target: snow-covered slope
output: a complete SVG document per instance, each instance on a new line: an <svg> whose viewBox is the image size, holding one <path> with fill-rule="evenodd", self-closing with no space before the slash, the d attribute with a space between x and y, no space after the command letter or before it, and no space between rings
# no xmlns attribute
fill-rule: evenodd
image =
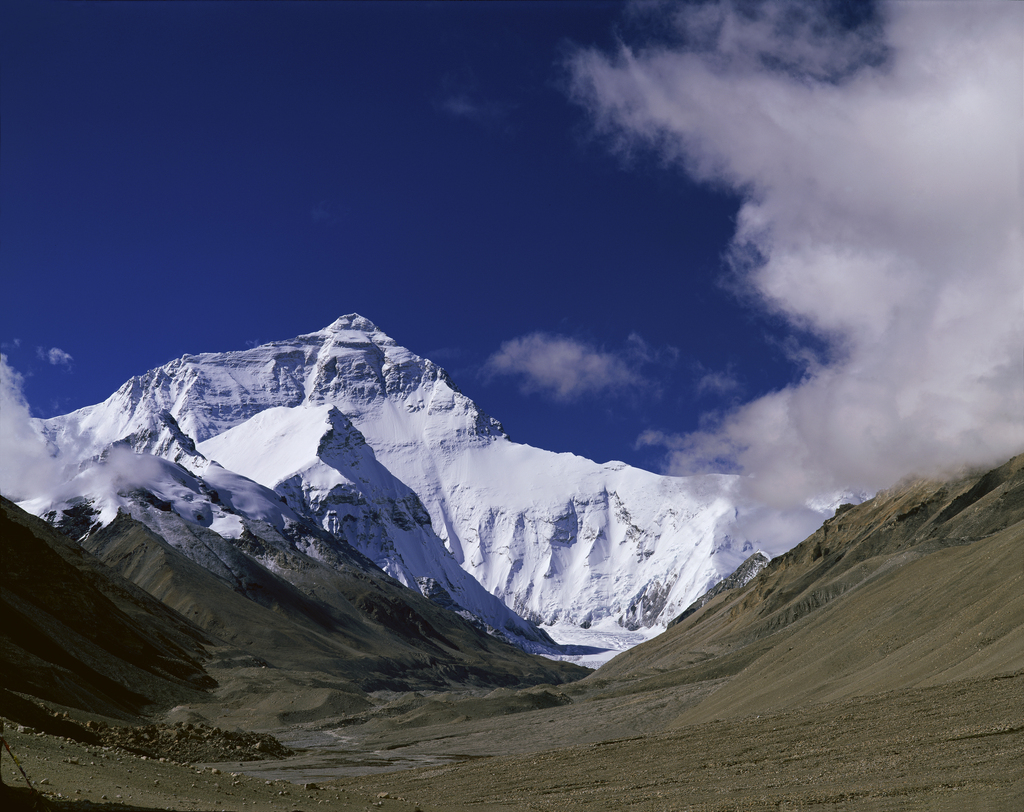
<svg viewBox="0 0 1024 812"><path fill-rule="evenodd" d="M216 488L225 504L243 480L274 492L294 515L313 518L323 529L342 537L398 579L427 593L440 585L462 606L494 626L528 634L525 624L490 596L535 623L617 623L630 628L662 626L759 547L757 538L748 538L735 476L663 477L619 463L600 464L569 454L557 454L511 442L500 425L460 391L442 369L402 347L363 317L349 314L321 331L243 351L186 356L127 382L105 402L41 423L46 438L79 467L119 446L169 460L204 481L233 472L240 482Z"/></svg>

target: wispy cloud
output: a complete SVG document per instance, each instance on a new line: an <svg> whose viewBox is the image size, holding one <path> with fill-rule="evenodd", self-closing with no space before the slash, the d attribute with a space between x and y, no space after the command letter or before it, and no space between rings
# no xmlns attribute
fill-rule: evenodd
<svg viewBox="0 0 1024 812"><path fill-rule="evenodd" d="M439 103L439 108L454 117L467 119L479 124L490 125L500 125L505 123L515 106L496 101L479 98L473 98L467 93L460 93L444 97Z"/></svg>
<svg viewBox="0 0 1024 812"><path fill-rule="evenodd" d="M71 355L60 348L54 347L47 349L43 347L37 347L37 356L41 359L55 366L69 366L74 361Z"/></svg>
<svg viewBox="0 0 1024 812"><path fill-rule="evenodd" d="M705 370L702 366L698 366L699 377L696 383L696 390L698 395L708 395L722 397L736 395L741 391L742 386L732 367L722 370L715 370L711 371Z"/></svg>
<svg viewBox="0 0 1024 812"><path fill-rule="evenodd" d="M479 125L504 130L510 126L510 118L517 106L513 103L497 99L480 88L480 83L473 71L466 69L461 71L447 75L442 79L440 91L435 102L436 108L446 114L456 118L467 120Z"/></svg>
<svg viewBox="0 0 1024 812"><path fill-rule="evenodd" d="M939 472L951 466L992 464L1024 449L1024 314L1020 268L1024 266L1020 158L1023 4L904 3L882 6L879 18L857 28L843 27L827 17L827 4L780 2L750 4L654 5L671 37L613 53L578 49L568 62L573 98L589 111L596 128L619 151L650 150L702 181L731 188L744 197L730 251L728 270L750 301L827 343L827 359L798 346L806 366L803 381L738 407L700 431L677 437L647 436L667 448L670 470L678 474L730 466L752 474L761 498L778 503L798 501L832 488L878 489L907 474Z"/></svg>
<svg viewBox="0 0 1024 812"><path fill-rule="evenodd" d="M631 336L627 348L620 352L610 352L571 337L535 332L503 343L498 351L489 358L484 369L486 374L513 376L519 378L523 391L542 393L564 403L581 397L601 393L612 394L635 388L649 388L649 384L636 370L635 360L646 355L649 361L653 352L638 336Z"/></svg>
<svg viewBox="0 0 1024 812"><path fill-rule="evenodd" d="M315 224L320 225L334 225L343 222L346 214L344 205L335 200L329 200L325 199L319 201L311 207L309 213L311 221Z"/></svg>
<svg viewBox="0 0 1024 812"><path fill-rule="evenodd" d="M456 346L444 346L431 349L424 355L432 361L444 364L447 363L457 363L464 360L468 354L464 348Z"/></svg>

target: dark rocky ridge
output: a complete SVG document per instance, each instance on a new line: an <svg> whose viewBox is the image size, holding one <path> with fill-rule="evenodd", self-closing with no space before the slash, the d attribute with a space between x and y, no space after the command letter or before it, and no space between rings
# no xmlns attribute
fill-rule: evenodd
<svg viewBox="0 0 1024 812"><path fill-rule="evenodd" d="M231 562L230 576L220 577L189 558L141 522L122 514L114 522L83 540L83 546L114 569L222 641L245 652L249 661L272 667L322 672L360 691L443 689L458 685L492 686L560 682L585 675L586 669L528 655L391 579L355 550L343 545L320 551L325 562L260 537L251 529L237 539L224 539L209 530L181 523L176 532L201 533L197 543L216 546L220 557ZM267 549L273 550L272 570L265 565ZM259 532L272 535L271 527Z"/></svg>
<svg viewBox="0 0 1024 812"><path fill-rule="evenodd" d="M671 628L684 620L704 606L708 602L723 592L745 586L768 565L769 560L761 551L752 555L742 562L736 570L705 593L695 601L685 610L667 624L667 628Z"/></svg>

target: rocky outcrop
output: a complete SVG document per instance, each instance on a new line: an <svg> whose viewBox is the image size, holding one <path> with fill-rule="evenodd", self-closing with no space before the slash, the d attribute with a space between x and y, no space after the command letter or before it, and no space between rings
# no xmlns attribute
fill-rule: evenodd
<svg viewBox="0 0 1024 812"><path fill-rule="evenodd" d="M715 597L724 592L744 586L760 573L769 564L769 559L760 551L747 558L732 574L722 580L694 602L683 612L667 624L668 629L681 622L696 612Z"/></svg>

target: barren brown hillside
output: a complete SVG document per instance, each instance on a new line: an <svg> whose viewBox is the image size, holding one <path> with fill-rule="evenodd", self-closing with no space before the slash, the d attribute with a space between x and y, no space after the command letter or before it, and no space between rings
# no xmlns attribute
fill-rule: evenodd
<svg viewBox="0 0 1024 812"><path fill-rule="evenodd" d="M1024 668L1024 456L990 472L945 483L915 482L881 494L865 504L842 511L789 553L776 559L746 587L723 594L660 637L617 658L600 671L603 678L706 671L732 677L728 685L678 720L680 724L903 688L1013 672Z"/></svg>
<svg viewBox="0 0 1024 812"><path fill-rule="evenodd" d="M586 680L559 689L566 701L560 707L503 718L458 702L447 714L459 724L428 727L367 729L363 743L411 754L491 755L490 760L396 775L392 784L401 792L462 799L461 809L737 809L800 806L887 808L1021 808L1024 800L1024 456L995 470L943 483L921 481L905 484L840 514L742 588L721 595L660 636L619 656ZM492 714L503 713L495 696Z"/></svg>

